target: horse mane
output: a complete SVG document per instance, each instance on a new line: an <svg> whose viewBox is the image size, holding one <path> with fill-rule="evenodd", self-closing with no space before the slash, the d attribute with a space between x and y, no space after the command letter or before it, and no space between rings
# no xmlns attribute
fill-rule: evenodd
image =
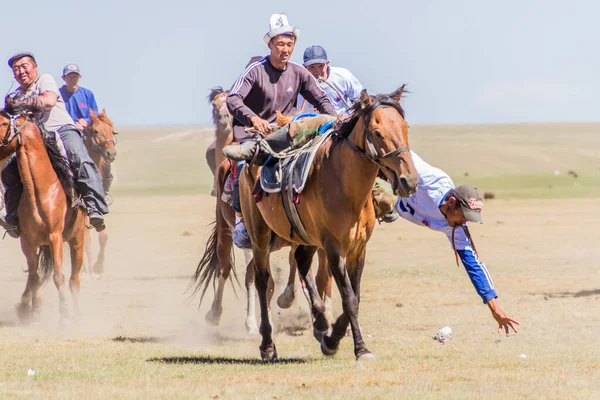
<svg viewBox="0 0 600 400"><path fill-rule="evenodd" d="M405 112L400 104L400 100L405 92L404 85L399 88L390 94L379 94L374 96L370 96L371 100L371 104L368 106L363 108L359 100L349 109L349 113L353 116L348 120L340 125L337 130L338 135L342 137L347 137L352 131L361 116L369 115L378 107L382 106L391 107L397 110L404 120L405 116Z"/></svg>
<svg viewBox="0 0 600 400"><path fill-rule="evenodd" d="M226 93L228 93L221 86L217 86L211 89L210 90L208 97L207 95L208 103L211 104L212 104L216 97L221 94Z"/></svg>
<svg viewBox="0 0 600 400"><path fill-rule="evenodd" d="M36 120L41 117L42 113L42 108L36 105L17 102L8 96L5 99L5 106L4 111L11 115L20 115L29 116Z"/></svg>

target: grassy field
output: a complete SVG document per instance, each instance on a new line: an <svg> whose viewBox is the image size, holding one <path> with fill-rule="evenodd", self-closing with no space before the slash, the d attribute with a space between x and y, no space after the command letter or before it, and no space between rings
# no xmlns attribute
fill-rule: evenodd
<svg viewBox="0 0 600 400"><path fill-rule="evenodd" d="M478 249L494 279L503 308L521 322L519 335L499 335L489 312L477 296L462 267L457 269L448 241L442 235L401 221L377 227L369 246L362 288L360 321L368 347L379 357L374 363L356 364L350 338L343 339L338 356L325 358L309 331L308 307L299 290L293 310L273 309L280 362L272 364L261 363L258 350L261 338L244 333L244 294L227 289L221 326L208 328L203 319L213 297L210 290L200 309L184 293L203 250L209 223L214 217L214 199L208 195L212 181L203 153L211 138L209 131L197 129L121 130L113 207L108 221L110 231L107 272L101 280L83 279L82 289L83 320L68 329L59 331L56 288L46 285L42 319L37 326L20 326L13 309L25 284L25 262L17 241L6 239L0 242L3 264L0 309L0 398L147 399L151 398L264 399L311 398L416 398L421 399L600 398L600 256L598 233L600 226L600 124L548 125L444 126L414 126L410 131L412 148L430 163L450 172L457 184L470 182L497 196L484 207L484 224L471 229ZM273 269L277 278L276 296L287 273L286 251L273 254ZM443 346L431 337L446 324L454 330L454 338ZM333 307L340 309L338 296Z"/></svg>

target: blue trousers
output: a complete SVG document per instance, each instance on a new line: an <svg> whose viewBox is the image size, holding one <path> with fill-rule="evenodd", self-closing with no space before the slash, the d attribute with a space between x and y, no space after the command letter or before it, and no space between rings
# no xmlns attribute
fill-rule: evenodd
<svg viewBox="0 0 600 400"><path fill-rule="evenodd" d="M58 132L63 142L74 178L74 183L82 198L85 205L89 211L96 212L104 215L108 213L108 208L104 196L104 191L100 174L96 165L90 157L86 147L83 142L80 132L71 126L65 126ZM16 216L19 203L23 189L19 173L16 157L13 157L4 167L1 173L2 182L5 188L5 196L6 212L7 216Z"/></svg>

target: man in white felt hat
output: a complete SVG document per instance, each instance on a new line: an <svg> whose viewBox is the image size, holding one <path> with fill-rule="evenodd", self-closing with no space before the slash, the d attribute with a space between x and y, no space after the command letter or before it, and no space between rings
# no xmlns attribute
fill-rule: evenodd
<svg viewBox="0 0 600 400"><path fill-rule="evenodd" d="M300 33L298 27L290 25L286 14L280 13L271 15L268 31L263 38L270 50L270 54L249 65L232 86L227 99L227 107L234 118L233 125L234 141L242 144L226 146L223 150L224 156L237 161L250 159L255 151L259 150L258 141L263 140L267 142L272 150L276 152L281 151L291 146L294 138L294 130L290 131L289 125L271 134L270 125L276 121L276 109L285 115L295 115L297 111L297 101L299 93L316 107L322 115L316 119L335 119L336 111L327 96L314 77L301 65L290 61L295 45ZM237 183L234 188L232 204L236 214L236 226L233 237L236 246L248 249L251 245L242 217L239 200L239 189ZM246 132L244 127L252 127L268 137L255 140L254 133Z"/></svg>

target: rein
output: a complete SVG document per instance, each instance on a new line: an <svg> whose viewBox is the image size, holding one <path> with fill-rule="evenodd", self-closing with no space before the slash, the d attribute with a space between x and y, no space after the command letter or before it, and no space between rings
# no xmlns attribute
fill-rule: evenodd
<svg viewBox="0 0 600 400"><path fill-rule="evenodd" d="M9 125L2 141L0 144L0 147L6 147L17 137L20 143L20 134L29 122L30 121L27 116L17 115L12 115L5 111L5 113L9 118ZM20 127L16 127L16 120L21 117L25 118L24 123Z"/></svg>

